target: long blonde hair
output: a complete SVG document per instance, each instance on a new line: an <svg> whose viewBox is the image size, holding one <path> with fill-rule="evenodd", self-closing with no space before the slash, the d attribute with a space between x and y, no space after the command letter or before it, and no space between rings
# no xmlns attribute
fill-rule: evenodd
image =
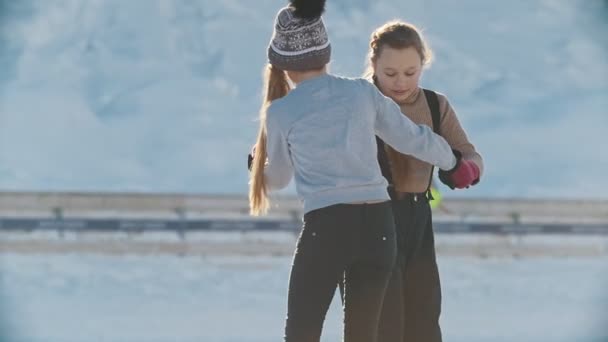
<svg viewBox="0 0 608 342"><path fill-rule="evenodd" d="M255 146L255 153L250 174L249 191L249 199L250 213L255 216L261 215L266 213L270 205L264 175L264 169L267 158L266 133L266 112L271 102L285 96L291 89L285 72L269 63L264 70L264 84L265 92L263 102L259 114L260 125Z"/></svg>

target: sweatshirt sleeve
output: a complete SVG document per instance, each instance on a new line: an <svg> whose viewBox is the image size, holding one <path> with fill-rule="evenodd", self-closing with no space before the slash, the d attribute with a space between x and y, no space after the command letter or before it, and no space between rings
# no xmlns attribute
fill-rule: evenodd
<svg viewBox="0 0 608 342"><path fill-rule="evenodd" d="M285 132L281 128L276 116L270 113L270 108L268 108L266 123L267 147L267 162L264 171L265 180L269 190L278 190L287 187L293 176L294 171L292 161L290 156L289 147Z"/></svg>
<svg viewBox="0 0 608 342"><path fill-rule="evenodd" d="M480 177L483 175L484 165L482 157L478 152L473 144L469 140L467 135L461 125L454 109L450 104L447 98L443 94L438 94L438 98L439 102L441 115L440 128L441 135L445 138L452 148L461 152L463 156L463 159L472 161L477 165L480 171Z"/></svg>
<svg viewBox="0 0 608 342"><path fill-rule="evenodd" d="M401 110L393 100L385 96L372 84L368 83L372 98L376 109L375 126L376 134L389 145L398 151L404 154L410 155L418 159L437 166L443 170L451 170L456 164L456 159L449 144L440 136L434 133L431 128L425 125L418 125L402 114Z"/></svg>

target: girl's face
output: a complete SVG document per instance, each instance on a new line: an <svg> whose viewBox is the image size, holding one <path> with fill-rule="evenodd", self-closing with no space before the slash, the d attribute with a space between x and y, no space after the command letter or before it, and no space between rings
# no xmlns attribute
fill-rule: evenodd
<svg viewBox="0 0 608 342"><path fill-rule="evenodd" d="M382 93L398 103L402 103L406 99L417 89L423 68L421 57L414 47L410 47L399 49L395 49L385 45L381 49L380 54L372 64L374 70L374 74L377 78L377 84Z"/></svg>

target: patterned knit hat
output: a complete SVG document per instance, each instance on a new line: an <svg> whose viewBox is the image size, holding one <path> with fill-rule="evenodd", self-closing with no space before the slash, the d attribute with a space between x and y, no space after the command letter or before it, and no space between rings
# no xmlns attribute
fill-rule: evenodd
<svg viewBox="0 0 608 342"><path fill-rule="evenodd" d="M280 10L275 20L275 26L272 38L268 48L268 58L270 63L283 70L294 71L303 71L319 69L329 63L331 54L331 47L325 27L321 16L324 10L325 1L306 0L304 1L291 1L291 5Z"/></svg>

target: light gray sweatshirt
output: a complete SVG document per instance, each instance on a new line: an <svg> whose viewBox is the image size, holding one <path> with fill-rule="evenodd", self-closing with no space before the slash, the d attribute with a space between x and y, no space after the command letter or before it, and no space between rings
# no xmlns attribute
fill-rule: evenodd
<svg viewBox="0 0 608 342"><path fill-rule="evenodd" d="M437 166L444 170L452 169L457 162L449 145L441 136L435 134L427 125L417 125L401 113L401 109L391 99L386 97L372 84L364 79L353 79L324 74L300 83L283 98L273 101L267 110L266 125L268 162L264 170L266 183L270 191L286 187L295 174L296 189L306 212L336 204L383 200L389 200L386 179L382 176L377 157L376 135L398 151Z"/></svg>

